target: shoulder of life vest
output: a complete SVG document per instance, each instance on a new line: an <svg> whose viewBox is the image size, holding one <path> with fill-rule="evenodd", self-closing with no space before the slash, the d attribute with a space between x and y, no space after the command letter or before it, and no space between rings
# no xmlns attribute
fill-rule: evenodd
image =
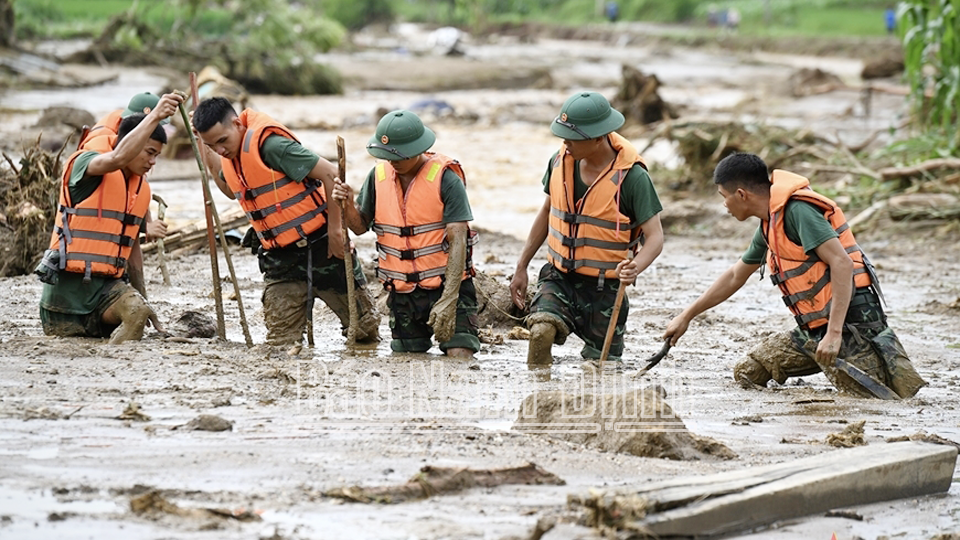
<svg viewBox="0 0 960 540"><path fill-rule="evenodd" d="M247 109L241 115L241 120L247 128L242 138L240 152L235 160L221 159L225 179L248 218L265 249L275 249L305 242L309 236L325 225L327 204L319 181L308 181L298 182L271 168L262 159L260 147L268 135L275 134L300 142L290 131L267 115Z"/></svg>
<svg viewBox="0 0 960 540"><path fill-rule="evenodd" d="M387 288L399 293L408 293L419 287L423 289L436 289L442 286L448 260L449 246L446 241L446 226L443 222L443 205L441 197L442 172L449 168L464 179L462 168L457 161L432 152L408 187L406 194L402 193L393 168L389 163L380 161L375 168L376 209L373 228L377 236L378 264L377 275ZM479 237L468 228L468 246L464 280L476 274L472 263L472 247ZM415 201L408 206L406 201Z"/></svg>
<svg viewBox="0 0 960 540"><path fill-rule="evenodd" d="M150 185L141 177L124 178L123 171L117 170L104 174L98 187L89 197L75 204L69 202L69 180L76 157L89 150L80 150L69 158L63 173L59 207L50 247L60 252L60 270L84 274L87 280L93 275L118 278L124 274L126 261L134 243L139 240L139 232L150 202ZM90 141L102 150L112 150L100 136Z"/></svg>

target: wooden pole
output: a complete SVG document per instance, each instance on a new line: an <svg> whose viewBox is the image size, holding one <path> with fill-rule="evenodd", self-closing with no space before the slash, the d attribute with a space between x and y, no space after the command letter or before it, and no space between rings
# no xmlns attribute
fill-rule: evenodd
<svg viewBox="0 0 960 540"><path fill-rule="evenodd" d="M358 321L358 316L356 302L355 282L353 272L353 260L346 217L346 201L340 199L339 203L341 218L346 283L348 302L349 323L347 331L347 338L346 342L348 346L355 344ZM337 140L338 162L338 174L341 182L346 183L346 164L344 139L338 135Z"/></svg>
<svg viewBox="0 0 960 540"><path fill-rule="evenodd" d="M183 121L185 125L201 172L202 184L206 206L213 218L221 243L233 286L238 306L240 321L246 345L251 348L253 344L243 306L241 293L230 254L228 241L212 199L212 195L206 168L203 163L198 144L195 137L185 108L181 102L179 107ZM193 105L195 109L199 100L195 73L191 72L190 79ZM221 301L221 313L222 311L222 299Z"/></svg>
<svg viewBox="0 0 960 540"><path fill-rule="evenodd" d="M194 146L195 156L199 166L204 187L203 192L203 197L206 226L206 233L210 258L217 323L217 334L220 340L226 340L224 314L221 284L213 218L212 217L212 202L206 182L206 170L194 138L191 124L184 109L181 105L180 109L185 127ZM193 86L195 79L194 73L190 73L191 86ZM196 99L193 99L194 107L196 106Z"/></svg>
<svg viewBox="0 0 960 540"><path fill-rule="evenodd" d="M600 367L603 368L603 365L607 358L611 344L613 335L614 334L626 288L621 280L606 333L600 360Z"/></svg>
<svg viewBox="0 0 960 540"><path fill-rule="evenodd" d="M162 275L163 283L166 287L171 285L165 257L165 247L163 237L156 240L157 244L159 263ZM152 199L158 202L158 213L157 217L159 221L163 221L165 216L165 212L167 208L165 201L157 194L152 194Z"/></svg>

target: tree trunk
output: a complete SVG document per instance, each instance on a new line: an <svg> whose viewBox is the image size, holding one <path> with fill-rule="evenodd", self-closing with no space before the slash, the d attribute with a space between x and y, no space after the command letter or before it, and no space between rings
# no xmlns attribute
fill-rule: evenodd
<svg viewBox="0 0 960 540"><path fill-rule="evenodd" d="M13 0L0 0L0 47L11 47L14 41L14 23L15 19L14 14Z"/></svg>

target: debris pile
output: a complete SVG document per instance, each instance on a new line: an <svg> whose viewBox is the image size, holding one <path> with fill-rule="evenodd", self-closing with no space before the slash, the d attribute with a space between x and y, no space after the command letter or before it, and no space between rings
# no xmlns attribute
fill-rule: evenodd
<svg viewBox="0 0 960 540"><path fill-rule="evenodd" d="M654 74L647 75L634 67L624 64L622 68L622 81L617 94L611 104L614 108L623 113L628 123L650 124L656 122L669 119L674 119L679 116L675 108L664 101L659 94L658 90L661 84L658 78Z"/></svg>
<svg viewBox="0 0 960 540"><path fill-rule="evenodd" d="M5 277L28 274L34 270L49 242L58 200L58 190L61 167L60 158L63 148L55 155L42 148L39 137L32 147L23 148L23 155L18 164L7 154L2 153L9 168L0 166L0 244L1 248L0 277Z"/></svg>

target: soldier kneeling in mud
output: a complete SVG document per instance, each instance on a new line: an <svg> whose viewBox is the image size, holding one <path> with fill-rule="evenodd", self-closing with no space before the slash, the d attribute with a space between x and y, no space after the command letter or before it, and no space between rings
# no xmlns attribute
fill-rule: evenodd
<svg viewBox="0 0 960 540"><path fill-rule="evenodd" d="M337 170L334 165L303 146L290 130L266 114L247 109L238 115L228 100L221 96L200 101L191 121L205 145L204 160L214 175L217 185L226 196L238 200L252 226L243 242L257 254L266 285L262 297L268 344L281 346L301 343L314 297L318 297L339 316L344 336L349 322L349 307L346 278L356 283L358 323L355 336L358 343L379 342L379 317L357 257L353 257L353 269L345 268L339 208L327 204Z"/></svg>
<svg viewBox="0 0 960 540"><path fill-rule="evenodd" d="M133 114L121 120L117 133L92 138L68 159L62 177L58 212L50 246L36 271L44 285L40 302L40 315L45 335L110 337L110 343L141 339L148 319L161 331L153 310L146 304L139 236L151 199L150 186L144 177L152 168L167 139L160 123L174 113L182 99L173 93L162 96L149 114Z"/></svg>
<svg viewBox="0 0 960 540"><path fill-rule="evenodd" d="M789 377L823 372L838 390L860 396L892 399L913 397L926 383L915 370L894 332L889 328L879 300L879 282L868 259L857 244L840 208L831 200L811 190L808 179L780 169L770 173L762 159L752 154L738 153L724 158L715 169L714 180L728 213L740 221L757 216L761 223L748 250L708 290L670 322L663 335L675 344L686 331L692 318L730 298L767 259L772 282L780 288L784 301L799 324L794 330L767 338L734 367L734 378L745 386L764 385L772 379L781 384Z"/></svg>

